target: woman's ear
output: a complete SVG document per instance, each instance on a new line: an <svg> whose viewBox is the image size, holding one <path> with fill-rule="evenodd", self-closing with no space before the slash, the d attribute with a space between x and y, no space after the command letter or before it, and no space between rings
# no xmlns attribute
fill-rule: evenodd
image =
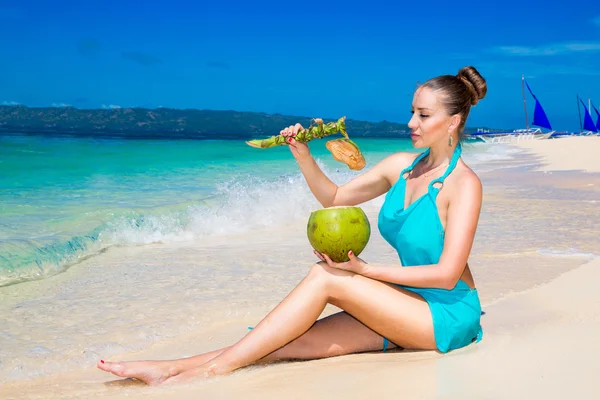
<svg viewBox="0 0 600 400"><path fill-rule="evenodd" d="M461 116L458 114L451 116L451 118L450 123L448 127L448 133L450 133L454 131L455 130L457 130L461 120Z"/></svg>

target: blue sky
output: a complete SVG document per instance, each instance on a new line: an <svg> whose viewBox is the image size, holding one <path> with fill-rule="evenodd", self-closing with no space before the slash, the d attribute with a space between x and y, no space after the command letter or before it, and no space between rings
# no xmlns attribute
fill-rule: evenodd
<svg viewBox="0 0 600 400"><path fill-rule="evenodd" d="M504 0L496 10L484 2L431 0L406 3L373 0L350 6L350 2L309 0L300 2L269 1L165 2L102 1L104 2L3 0L0 5L0 104L23 104L31 106L70 105L82 108L121 106L228 109L333 118L345 115L349 118L407 123L415 83L440 74L454 74L464 65L474 65L488 81L488 96L474 108L468 125L520 128L525 126L520 79L523 73L556 129L578 130L576 94L600 106L600 4L590 0L551 6L548 1ZM531 121L534 103L528 93L527 102Z"/></svg>

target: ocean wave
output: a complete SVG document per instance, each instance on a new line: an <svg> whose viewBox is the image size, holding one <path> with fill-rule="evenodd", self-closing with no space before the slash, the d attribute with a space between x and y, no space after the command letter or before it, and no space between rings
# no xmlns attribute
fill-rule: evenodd
<svg viewBox="0 0 600 400"><path fill-rule="evenodd" d="M467 163L474 164L478 164L501 161L506 161L515 159L522 150L514 146L503 144L475 143L464 144L463 157Z"/></svg>
<svg viewBox="0 0 600 400"><path fill-rule="evenodd" d="M19 237L7 240L0 240L0 286L51 276L88 257L96 255L113 246L133 246L160 243L190 241L205 237L240 234L275 226L281 226L307 218L311 211L322 206L314 198L301 173L278 174L274 163L272 172L263 168L257 173L250 173L245 169L233 176L224 174L227 178L217 184L212 183L210 194L198 201L190 201L188 197L177 198L177 192L169 188L173 198L169 205L157 207L135 207L105 210L99 209L91 212L68 216L70 227L63 232L45 234L35 238L32 233L26 238ZM474 164L511 159L519 151L509 146L482 144L466 144L464 153L466 161ZM316 161L330 179L339 185L366 171L351 171L338 163L332 163L328 155ZM366 206L379 207L383 200L379 197ZM384 156L377 153L378 157L366 155L371 167L375 158ZM215 182L211 176L201 182ZM187 184L186 191L196 190ZM7 228L7 232L15 231Z"/></svg>
<svg viewBox="0 0 600 400"><path fill-rule="evenodd" d="M0 272L0 286L51 276L86 258L97 254L113 246L128 246L189 241L204 237L241 234L274 226L280 226L308 218L311 211L321 207L311 192L302 175L298 174L278 175L271 179L249 174L241 174L220 183L215 187L213 195L188 205L182 209L175 198L172 203L177 205L177 210L167 208L123 211L109 218L105 222L83 235L79 235L48 243L34 239L5 241L0 244L0 261L2 265ZM341 184L351 179L356 172L328 168L320 163L322 168L335 183Z"/></svg>

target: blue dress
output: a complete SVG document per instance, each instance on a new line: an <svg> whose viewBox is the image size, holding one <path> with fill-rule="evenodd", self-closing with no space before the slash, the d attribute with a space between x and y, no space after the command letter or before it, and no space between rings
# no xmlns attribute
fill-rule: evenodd
<svg viewBox="0 0 600 400"><path fill-rule="evenodd" d="M402 171L397 182L387 193L378 218L378 227L383 238L396 249L403 267L415 267L438 263L442 253L445 233L441 223L436 203L436 199L445 179L455 169L463 148L459 145L455 150L451 161L443 176L432 181L426 193L404 209L406 186L405 174L411 171L420 160L429 154L429 149L418 156L411 165ZM397 285L421 296L429 305L433 320L434 333L437 349L443 353L463 347L473 342L479 342L483 334L480 322L481 306L477 290L469 287L463 280L459 280L456 286L451 290L436 288L422 288ZM387 344L385 339L384 350Z"/></svg>

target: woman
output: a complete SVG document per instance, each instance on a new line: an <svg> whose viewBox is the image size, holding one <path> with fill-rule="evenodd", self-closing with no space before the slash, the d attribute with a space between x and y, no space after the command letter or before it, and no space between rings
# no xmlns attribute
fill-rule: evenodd
<svg viewBox="0 0 600 400"><path fill-rule="evenodd" d="M460 139L471 107L486 95L486 82L474 67L464 67L456 76L444 75L425 82L415 91L409 124L413 146L428 149L417 156L410 153L394 154L339 188L325 176L311 156L307 145L293 140L300 127L299 123L282 130L311 190L323 207L360 204L387 193L379 215L378 226L382 235L398 252L403 268L368 264L350 253L350 262L334 263L324 254L314 253L321 259L293 291L250 332L233 346L189 358L171 361L113 362L99 361L98 367L119 376L136 378L151 385L175 383L194 378L226 374L253 363L293 359L314 359L368 351L379 351L398 346L409 349L437 350L444 353L481 339L480 302L467 261L477 227L482 199L481 182L474 172L462 161ZM345 311L316 321L329 302Z"/></svg>

